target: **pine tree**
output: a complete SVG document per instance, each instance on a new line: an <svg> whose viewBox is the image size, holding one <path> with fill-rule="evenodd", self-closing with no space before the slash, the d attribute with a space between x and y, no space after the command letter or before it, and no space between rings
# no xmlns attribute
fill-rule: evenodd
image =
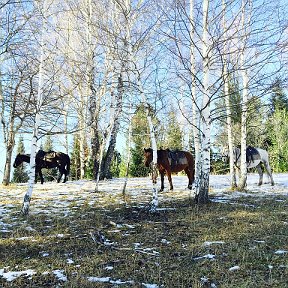
<svg viewBox="0 0 288 288"><path fill-rule="evenodd" d="M70 175L72 180L76 180L80 179L80 149L79 140L79 136L78 134L74 134L73 139L73 148L71 158ZM92 162L92 166L93 168L93 164ZM90 168L90 165L89 166Z"/></svg>
<svg viewBox="0 0 288 288"><path fill-rule="evenodd" d="M43 168L45 169L42 169L43 177L48 181L55 181L53 180L57 179L58 174L58 170L57 168L47 169ZM47 135L46 138L45 142L42 149L47 152L52 151L53 151L53 143L51 137L51 135Z"/></svg>
<svg viewBox="0 0 288 288"><path fill-rule="evenodd" d="M27 172L24 166L24 163L23 163L14 169L12 182L17 183L24 183L28 181L29 177ZM17 150L17 154L25 154L25 150L23 137L21 136L19 139Z"/></svg>
<svg viewBox="0 0 288 288"><path fill-rule="evenodd" d="M173 111L172 110L169 114L168 122L167 127L167 131L165 145L168 148L174 150L179 150L183 149L182 145L183 141L183 134L180 126L178 121L177 120L177 116L175 112Z"/></svg>
<svg viewBox="0 0 288 288"><path fill-rule="evenodd" d="M272 93L270 101L270 108L271 114L276 113L274 112L278 109L281 110L286 109L284 110L288 111L288 99L283 89L283 85L281 80L279 79L277 79L273 85L272 89Z"/></svg>
<svg viewBox="0 0 288 288"><path fill-rule="evenodd" d="M144 148L150 147L149 129L146 117L145 107L141 104L136 111L135 115L132 119L132 137L133 147L131 150L131 159L130 172L131 176L136 177L140 177L147 176L149 171L145 166L143 160L143 156Z"/></svg>

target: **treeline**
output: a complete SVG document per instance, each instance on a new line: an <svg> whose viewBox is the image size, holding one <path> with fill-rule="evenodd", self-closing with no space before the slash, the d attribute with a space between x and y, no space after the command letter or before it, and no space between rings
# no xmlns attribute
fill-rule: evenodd
<svg viewBox="0 0 288 288"><path fill-rule="evenodd" d="M288 172L288 99L284 90L281 81L277 80L271 88L271 93L267 102L263 102L257 97L251 98L249 106L249 115L247 139L248 144L256 147L260 147L268 150L270 157L270 164L274 172ZM145 177L150 172L148 168L144 166L143 159L143 148L150 145L149 127L145 118L145 108L140 104L132 119L132 140L131 157L128 174L129 177ZM192 131L185 131L177 116L177 111L171 110L167 115L165 122L159 120L155 114L153 118L154 123L159 127L157 136L158 142L158 147L173 149L185 149L194 153ZM225 146L226 132L225 127L220 120L216 126L218 131L215 135L214 146L211 151L211 173L216 174L229 173L228 163L223 163L219 147ZM127 163L127 155L128 147L121 153L115 149L111 164L109 168L109 173L105 176L108 178L124 177L126 175ZM231 81L230 86L230 95L231 107L233 107L233 131L237 131L241 121L241 106L239 94L240 92L235 82ZM76 180L81 179L80 170L80 161L79 140L76 133L73 140L73 148L70 154L71 158L71 165L70 180ZM28 182L28 177L27 168L22 164L14 170L12 182ZM52 181L56 179L57 175L57 169L44 169L43 174L47 181ZM46 136L44 145L40 148L46 151L55 150L51 136ZM85 179L93 179L93 164L88 162L85 168ZM17 146L17 153L25 154L25 150L23 137L20 137ZM240 146L240 135L235 132L234 139L235 144Z"/></svg>

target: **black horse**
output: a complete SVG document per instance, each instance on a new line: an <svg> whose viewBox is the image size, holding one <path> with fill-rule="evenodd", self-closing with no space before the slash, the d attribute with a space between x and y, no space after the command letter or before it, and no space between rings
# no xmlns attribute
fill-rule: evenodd
<svg viewBox="0 0 288 288"><path fill-rule="evenodd" d="M44 178L42 172L42 168L52 169L53 168L58 168L60 173L59 178L58 176L57 182L59 183L61 179L63 174L64 174L64 179L63 183L65 183L69 174L70 170L70 159L69 155L66 154L61 152L50 151L46 152L42 150L39 150L36 155L35 160L35 181L37 184L37 175L39 174L41 180L41 184L45 183L44 182ZM18 167L21 163L25 162L30 163L30 155L28 154L18 154L15 159L13 166L14 168Z"/></svg>

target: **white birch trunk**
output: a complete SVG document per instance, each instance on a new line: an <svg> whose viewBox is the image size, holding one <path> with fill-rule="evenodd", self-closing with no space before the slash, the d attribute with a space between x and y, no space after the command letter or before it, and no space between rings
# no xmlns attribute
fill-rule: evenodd
<svg viewBox="0 0 288 288"><path fill-rule="evenodd" d="M82 105L83 109L79 116L79 131L80 129L79 136L79 147L80 165L80 179L83 179L85 176L85 159L86 159L85 155L86 139L85 120L83 113L85 105ZM80 98L82 98L81 101L83 101L83 97Z"/></svg>
<svg viewBox="0 0 288 288"><path fill-rule="evenodd" d="M229 159L230 181L231 189L235 189L237 185L236 182L236 177L234 163L233 145L232 128L231 110L230 106L229 85L228 65L227 57L228 53L227 44L227 37L226 22L225 18L226 10L226 1L222 0L223 22L224 45L223 58L223 66L224 90L224 94L226 111L227 117L226 115L228 146Z"/></svg>
<svg viewBox="0 0 288 288"><path fill-rule="evenodd" d="M203 0L203 36L202 40L203 42L202 50L203 64L203 89L202 110L202 114L200 119L201 123L202 130L201 141L201 157L196 164L198 170L199 178L196 182L195 180L196 201L200 204L209 202L208 195L209 186L210 166L210 131L211 117L210 108L209 85L209 66L208 43L208 18L209 0Z"/></svg>
<svg viewBox="0 0 288 288"><path fill-rule="evenodd" d="M129 113L129 120L128 137L128 145L127 150L128 148L127 157L127 162L126 171L125 175L123 188L122 191L122 193L125 197L127 183L128 181L128 177L130 165L131 151L132 133L132 102L130 102Z"/></svg>
<svg viewBox="0 0 288 288"><path fill-rule="evenodd" d="M157 209L159 202L158 198L157 179L157 146L154 127L152 121L151 115L150 114L148 102L144 91L140 77L140 73L137 67L135 59L135 55L132 54L131 39L131 28L132 24L131 17L131 0L126 0L125 3L127 12L125 18L126 16L126 28L127 50L127 61L129 64L128 71L132 71L131 62L132 60L135 66L134 71L134 75L136 75L138 89L139 89L142 100L146 109L147 117L147 121L149 126L150 132L151 145L153 150L153 157L151 165L152 165L152 189L153 193L150 210L153 212Z"/></svg>
<svg viewBox="0 0 288 288"><path fill-rule="evenodd" d="M87 9L86 18L86 30L87 52L87 68L85 77L86 79L86 86L83 92L86 92L80 94L80 111L79 120L80 132L79 137L80 167L80 177L82 180L85 176L86 151L87 145L87 129L86 124L87 112L86 108L88 107L88 99L91 94L91 81L93 80L91 76L91 72L93 69L93 64L94 66L92 54L93 54L92 48L91 31L91 23L92 5L91 0L86 0L86 11Z"/></svg>
<svg viewBox="0 0 288 288"><path fill-rule="evenodd" d="M199 129L199 119L198 114L197 107L200 107L197 105L196 86L196 81L195 77L196 73L196 68L195 49L194 44L191 39L194 39L195 22L194 24L194 0L190 0L190 39L191 43L190 48L191 75L192 79L191 83L192 109L192 119L193 133L195 153L195 164L196 162L195 169L195 183L199 183L199 176L200 178L199 171L200 157L201 153ZM193 189L191 189L190 196L191 197L192 197Z"/></svg>
<svg viewBox="0 0 288 288"><path fill-rule="evenodd" d="M41 109L43 101L43 72L44 50L44 40L43 40L45 28L44 26L45 20L46 5L46 1L44 0L43 7L43 18L41 35L40 48L40 53L39 76L38 85L37 102L35 114L35 120L34 125L33 134L31 142L30 163L29 177L28 184L28 189L24 197L22 209L22 213L26 216L29 212L30 204L35 181L35 158L37 151L38 132L41 121Z"/></svg>
<svg viewBox="0 0 288 288"><path fill-rule="evenodd" d="M149 125L151 144L153 152L152 169L152 187L153 193L152 197L151 208L150 207L151 212L155 212L158 206L159 202L158 198L157 179L157 173L158 175L157 168L157 160L158 162L157 153L157 146L154 128L151 117L149 114L149 110L147 107L147 114L148 112L147 119Z"/></svg>
<svg viewBox="0 0 288 288"><path fill-rule="evenodd" d="M242 80L243 84L242 101L241 125L241 161L240 174L240 178L238 186L239 190L244 190L246 186L247 178L247 167L246 154L246 150L247 142L246 144L247 132L247 111L248 91L248 77L247 72L246 70L242 68Z"/></svg>
<svg viewBox="0 0 288 288"><path fill-rule="evenodd" d="M103 156L105 151L106 145L111 136L111 132L115 122L115 116L116 118L115 111L115 106L114 108L115 100L115 89L114 84L111 88L111 96L110 115L109 124L105 132L106 133L103 133L102 141L100 145L100 149L99 162L98 171L97 175L96 180L95 192L98 192L99 183L100 179L101 169L102 168ZM114 79L113 78L112 83L115 83L115 79ZM115 78L115 74L114 77Z"/></svg>
<svg viewBox="0 0 288 288"><path fill-rule="evenodd" d="M151 145L151 147L153 151L153 156L151 165L152 169L152 188L153 194L150 208L151 212L155 212L158 206L159 202L158 198L157 179L157 173L158 175L157 168L157 160L158 162L157 155L157 146L154 127L150 113L150 111L147 99L143 89L142 84L140 78L139 80L140 76L139 74L137 81L138 79L138 86L142 100L146 108L147 117L147 121L149 126Z"/></svg>
<svg viewBox="0 0 288 288"><path fill-rule="evenodd" d="M241 159L240 174L240 178L238 186L239 190L244 190L246 186L247 178L247 167L246 154L246 150L247 142L246 144L247 132L247 113L248 91L248 76L247 69L245 63L245 53L247 36L245 26L246 18L245 11L246 1L242 0L242 37L241 42L242 40L242 46L240 58L241 63L242 89L242 101L241 124Z"/></svg>

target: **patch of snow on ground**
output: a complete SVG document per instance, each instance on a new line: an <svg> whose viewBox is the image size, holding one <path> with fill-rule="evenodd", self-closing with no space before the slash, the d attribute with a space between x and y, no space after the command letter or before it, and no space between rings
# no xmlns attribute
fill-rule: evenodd
<svg viewBox="0 0 288 288"><path fill-rule="evenodd" d="M59 280L65 282L67 281L67 278L64 273L64 270L54 270L53 273L58 279Z"/></svg>
<svg viewBox="0 0 288 288"><path fill-rule="evenodd" d="M235 271L240 269L240 266L234 266L230 268L229 267L229 271Z"/></svg>
<svg viewBox="0 0 288 288"><path fill-rule="evenodd" d="M280 255L288 253L288 251L286 250L279 250L275 251L275 255L276 254Z"/></svg>
<svg viewBox="0 0 288 288"><path fill-rule="evenodd" d="M37 273L34 270L30 269L23 271L13 271L5 272L4 273L5 269L0 269L0 277L2 277L7 280L6 281L10 282L23 275L27 276L31 276Z"/></svg>

